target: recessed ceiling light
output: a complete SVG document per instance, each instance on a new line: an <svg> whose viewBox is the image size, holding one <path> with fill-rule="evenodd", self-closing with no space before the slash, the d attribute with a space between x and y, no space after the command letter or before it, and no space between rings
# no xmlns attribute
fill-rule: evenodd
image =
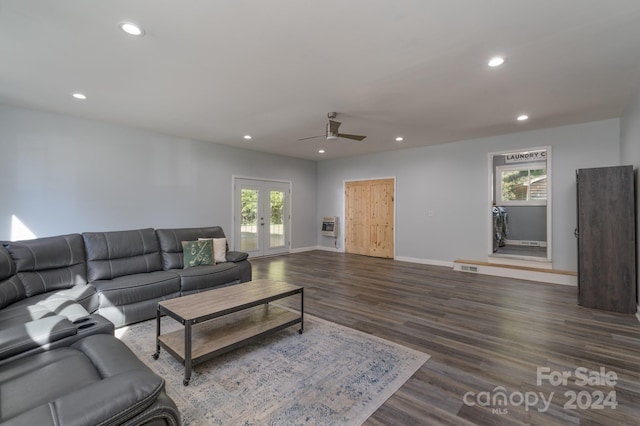
<svg viewBox="0 0 640 426"><path fill-rule="evenodd" d="M503 64L504 64L505 60L503 57L497 56L492 58L488 61L488 66L491 67L497 67Z"/></svg>
<svg viewBox="0 0 640 426"><path fill-rule="evenodd" d="M245 135L242 137L246 140L251 140L252 138L252 136L250 135Z"/></svg>
<svg viewBox="0 0 640 426"><path fill-rule="evenodd" d="M85 95L81 93L74 93L72 96L76 99L82 100L86 100L87 99L86 95Z"/></svg>
<svg viewBox="0 0 640 426"><path fill-rule="evenodd" d="M319 149L318 153L323 154L325 153L325 150L323 149Z"/></svg>
<svg viewBox="0 0 640 426"><path fill-rule="evenodd" d="M144 30L139 26L135 24L128 22L123 22L119 24L119 25L122 30L128 34L135 36L140 36L144 35Z"/></svg>
<svg viewBox="0 0 640 426"><path fill-rule="evenodd" d="M404 140L404 138L400 136L399 136L395 138L395 141L400 142Z"/></svg>
<svg viewBox="0 0 640 426"><path fill-rule="evenodd" d="M521 114L523 115L519 115L517 118L518 121L524 121L528 120L529 116L525 114Z"/></svg>

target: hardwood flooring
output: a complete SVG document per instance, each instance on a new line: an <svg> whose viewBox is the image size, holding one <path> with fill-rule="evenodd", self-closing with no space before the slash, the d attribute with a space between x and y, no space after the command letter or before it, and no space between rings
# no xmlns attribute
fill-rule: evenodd
<svg viewBox="0 0 640 426"><path fill-rule="evenodd" d="M322 251L311 251L275 257L252 259L254 279L266 278L285 281L305 287L305 312L430 354L432 358L367 420L366 425L521 425L640 425L640 324L634 315L617 314L578 306L575 287L458 272L449 268L402 262L386 259ZM565 385L543 377L538 385L538 368L546 368L549 376L570 372ZM568 392L576 393L576 408L565 407L571 396ZM609 404L614 393L617 404L615 409ZM606 376L616 384L611 386L604 382ZM505 405L498 397L501 392L507 399ZM522 398L529 398L528 408ZM541 398L551 402L546 407ZM591 381L583 385L585 376Z"/></svg>

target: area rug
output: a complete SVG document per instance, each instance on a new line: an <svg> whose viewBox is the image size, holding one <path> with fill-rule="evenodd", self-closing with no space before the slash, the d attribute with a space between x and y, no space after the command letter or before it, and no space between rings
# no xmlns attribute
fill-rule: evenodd
<svg viewBox="0 0 640 426"><path fill-rule="evenodd" d="M152 355L155 350L155 319L117 330L117 334L152 370L165 379L167 392L179 408L184 425L360 425L394 393L429 359L430 355L309 315L305 315L304 332L301 336L296 325L251 344L195 366L189 386L182 386L184 366L163 349L158 360L153 360ZM180 324L167 317L162 317L162 332L181 328Z"/></svg>

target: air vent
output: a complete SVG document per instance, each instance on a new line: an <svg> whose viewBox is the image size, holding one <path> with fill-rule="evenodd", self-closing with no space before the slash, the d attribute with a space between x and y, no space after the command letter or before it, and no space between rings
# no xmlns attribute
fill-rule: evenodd
<svg viewBox="0 0 640 426"><path fill-rule="evenodd" d="M465 265L461 265L461 271L472 272L478 272L478 267L476 266Z"/></svg>

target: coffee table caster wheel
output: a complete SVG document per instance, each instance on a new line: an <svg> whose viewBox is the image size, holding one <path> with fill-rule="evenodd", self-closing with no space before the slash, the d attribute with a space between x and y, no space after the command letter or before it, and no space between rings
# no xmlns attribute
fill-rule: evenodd
<svg viewBox="0 0 640 426"><path fill-rule="evenodd" d="M303 329L299 329L298 332L299 334L303 334L304 329L303 331Z"/></svg>
<svg viewBox="0 0 640 426"><path fill-rule="evenodd" d="M153 354L152 357L155 361L156 360L159 358L159 352L157 352Z"/></svg>
<svg viewBox="0 0 640 426"><path fill-rule="evenodd" d="M188 386L190 381L190 378L185 378L183 381L183 385L186 386Z"/></svg>

